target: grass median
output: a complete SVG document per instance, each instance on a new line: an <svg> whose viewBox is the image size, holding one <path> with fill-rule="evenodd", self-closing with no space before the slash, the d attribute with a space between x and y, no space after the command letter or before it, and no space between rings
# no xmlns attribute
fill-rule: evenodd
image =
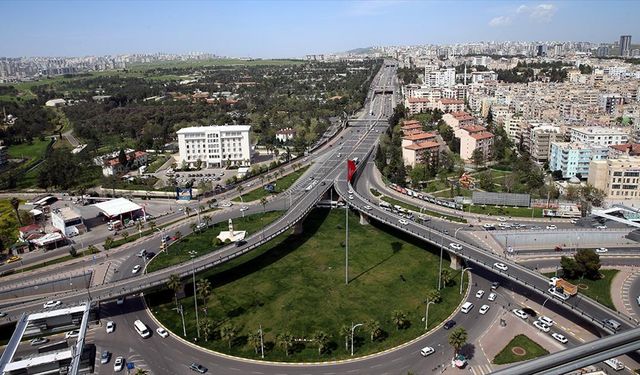
<svg viewBox="0 0 640 375"><path fill-rule="evenodd" d="M218 249L226 245L216 243L216 238L221 231L229 229L227 221L214 224L208 229L182 237L180 240L170 245L166 251L158 253L147 266L147 271L152 272L177 264L190 260L189 251L196 251L199 257ZM260 213L240 218L233 219L234 230L241 231L248 231L247 236L257 232L263 227L271 223L283 215L283 211L270 211L272 212Z"/></svg>
<svg viewBox="0 0 640 375"><path fill-rule="evenodd" d="M264 189L262 186L243 195L241 200L239 196L233 199L234 202L249 202L259 200L264 197L280 193L286 190L293 185L308 168L307 166L278 179L275 182L275 191L272 193Z"/></svg>
<svg viewBox="0 0 640 375"><path fill-rule="evenodd" d="M541 346L523 334L519 334L512 339L496 356L493 361L494 364L508 364L533 359L550 353Z"/></svg>
<svg viewBox="0 0 640 375"><path fill-rule="evenodd" d="M536 218L543 218L543 208L513 207L494 206L480 205L468 205L464 207L465 212L469 212L479 214L489 215L496 216L505 216L529 218L533 217Z"/></svg>
<svg viewBox="0 0 640 375"><path fill-rule="evenodd" d="M342 327L353 323L367 323L355 331L355 353L360 356L382 351L413 339L425 332L425 301L428 290L437 289L438 257L436 251L424 251L428 244L381 224L360 225L358 215L349 214L349 284L345 285L344 211L340 210L316 209L304 221L302 234L284 234L251 252L199 275L197 280L207 279L212 287L209 297L199 299L198 306L207 308L199 313L202 336L197 344L213 350L248 358L260 359L253 346L253 333L263 326L266 360L299 362L336 360L351 358L345 347L345 336L341 333ZM433 328L448 317L461 301L458 282L460 272L451 270L449 285L441 290L442 301L429 307L429 328ZM158 319L176 334L183 332L180 316L176 314L172 291L166 290L148 295L149 306ZM188 295L178 301L184 306L187 337L191 342L197 334L193 306L192 284L185 280L184 292ZM321 354L314 339L318 332L325 332L328 338ZM393 316L396 309L403 317L404 325L399 328ZM284 350L284 336L292 339L288 356ZM376 337L371 341L371 320L377 322Z"/></svg>

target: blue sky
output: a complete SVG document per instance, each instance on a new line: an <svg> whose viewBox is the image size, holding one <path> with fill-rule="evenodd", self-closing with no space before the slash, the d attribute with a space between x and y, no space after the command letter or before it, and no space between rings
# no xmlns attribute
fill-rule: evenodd
<svg viewBox="0 0 640 375"><path fill-rule="evenodd" d="M0 4L2 19L0 23L0 56L68 56L118 54L141 52L160 52L181 53L200 51L229 56L274 57L299 57L311 53L328 53L375 45L440 44L458 42L520 40L525 41L546 40L612 42L622 34L632 34L634 44L640 42L640 23L636 21L640 11L640 1L414 1L410 0L324 1L305 0L297 1L97 1L22 1L2 0Z"/></svg>

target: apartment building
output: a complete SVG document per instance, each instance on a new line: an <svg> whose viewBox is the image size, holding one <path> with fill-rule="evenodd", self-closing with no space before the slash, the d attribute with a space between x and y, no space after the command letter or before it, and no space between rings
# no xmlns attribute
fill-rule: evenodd
<svg viewBox="0 0 640 375"><path fill-rule="evenodd" d="M180 162L186 162L188 166L193 166L200 160L203 166L210 167L224 167L229 165L244 166L250 165L251 157L251 150L249 137L250 125L212 125L214 126L191 127L183 128L177 131Z"/></svg>
<svg viewBox="0 0 640 375"><path fill-rule="evenodd" d="M627 130L619 128L595 127L592 126L588 127L572 127L569 131L571 142L576 142L605 146L628 143L629 138L629 134Z"/></svg>
<svg viewBox="0 0 640 375"><path fill-rule="evenodd" d="M422 126L420 122L416 120L404 120L401 129L403 131L403 135L405 136L413 134L421 133L422 131Z"/></svg>
<svg viewBox="0 0 640 375"><path fill-rule="evenodd" d="M448 125L455 131L461 127L464 126L474 125L476 121L475 117L466 112L450 112L452 113L447 113L443 115L442 120Z"/></svg>
<svg viewBox="0 0 640 375"><path fill-rule="evenodd" d="M589 165L592 160L603 160L607 159L608 153L608 147L594 144L587 144L575 142L552 142L549 160L549 168L552 172L558 170L562 172L562 178L568 178L575 177L584 178L588 176L589 172Z"/></svg>
<svg viewBox="0 0 640 375"><path fill-rule="evenodd" d="M613 145L609 146L609 152L608 157L611 159L616 159L621 158L625 156L640 156L640 143L624 143L626 144Z"/></svg>
<svg viewBox="0 0 640 375"><path fill-rule="evenodd" d="M531 130L530 135L530 153L532 160L541 163L546 162L549 158L551 143L554 142L562 141L564 136L561 132L560 127L551 125L542 125Z"/></svg>
<svg viewBox="0 0 640 375"><path fill-rule="evenodd" d="M485 127L478 125L462 126L454 132L455 137L460 139L460 155L461 159L468 162L472 159L473 152L477 149L482 149L484 160L489 160L492 155L492 148L494 135L487 131Z"/></svg>
<svg viewBox="0 0 640 375"><path fill-rule="evenodd" d="M424 164L438 163L439 155L441 149L443 145L441 140L436 132L422 132L409 135L403 137L401 146L403 159L405 165L409 165L413 167L418 163L426 163Z"/></svg>
<svg viewBox="0 0 640 375"><path fill-rule="evenodd" d="M623 156L619 158L604 160L595 160L590 163L588 182L591 185L605 192L606 198L614 200L636 200L640 199L640 157Z"/></svg>
<svg viewBox="0 0 640 375"><path fill-rule="evenodd" d="M431 87L451 87L455 85L455 68L450 68L439 70L433 70L429 71L425 67L424 82L425 84Z"/></svg>

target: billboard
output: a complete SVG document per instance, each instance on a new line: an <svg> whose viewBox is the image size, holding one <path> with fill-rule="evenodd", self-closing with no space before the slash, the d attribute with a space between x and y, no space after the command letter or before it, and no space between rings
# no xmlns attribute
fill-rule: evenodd
<svg viewBox="0 0 640 375"><path fill-rule="evenodd" d="M176 200L191 200L192 198L192 189L190 188L183 188L177 187L176 190Z"/></svg>

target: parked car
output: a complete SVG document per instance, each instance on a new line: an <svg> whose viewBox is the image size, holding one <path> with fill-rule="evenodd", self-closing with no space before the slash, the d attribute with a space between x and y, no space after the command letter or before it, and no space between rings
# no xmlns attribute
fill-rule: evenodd
<svg viewBox="0 0 640 375"><path fill-rule="evenodd" d="M14 256L9 257L6 262L6 264L8 264L16 262L21 260L22 258L18 256L14 255Z"/></svg>
<svg viewBox="0 0 640 375"><path fill-rule="evenodd" d="M123 357L121 356L117 356L114 363L114 372L118 372L123 370L125 361Z"/></svg>
<svg viewBox="0 0 640 375"><path fill-rule="evenodd" d="M489 294L488 299L490 301L495 301L497 296L497 294L492 292L492 293Z"/></svg>
<svg viewBox="0 0 640 375"><path fill-rule="evenodd" d="M62 302L58 300L53 300L55 301L47 301L43 306L45 309L50 308L56 307L61 305L62 303Z"/></svg>
<svg viewBox="0 0 640 375"><path fill-rule="evenodd" d="M106 332L109 333L113 333L115 330L115 323L112 321L108 321L106 325Z"/></svg>
<svg viewBox="0 0 640 375"><path fill-rule="evenodd" d="M552 319L546 316L542 316L538 317L538 320L550 327L554 325L555 323Z"/></svg>
<svg viewBox="0 0 640 375"><path fill-rule="evenodd" d="M538 320L537 320L533 322L533 325L540 330L546 333L547 333L550 331L550 327L542 322Z"/></svg>
<svg viewBox="0 0 640 375"><path fill-rule="evenodd" d="M36 346L44 344L50 341L49 340L49 339L41 337L37 338L35 338L30 341L30 345L32 346Z"/></svg>
<svg viewBox="0 0 640 375"><path fill-rule="evenodd" d="M512 312L518 317L524 320L525 320L529 317L528 316L525 312L520 309L513 309Z"/></svg>

